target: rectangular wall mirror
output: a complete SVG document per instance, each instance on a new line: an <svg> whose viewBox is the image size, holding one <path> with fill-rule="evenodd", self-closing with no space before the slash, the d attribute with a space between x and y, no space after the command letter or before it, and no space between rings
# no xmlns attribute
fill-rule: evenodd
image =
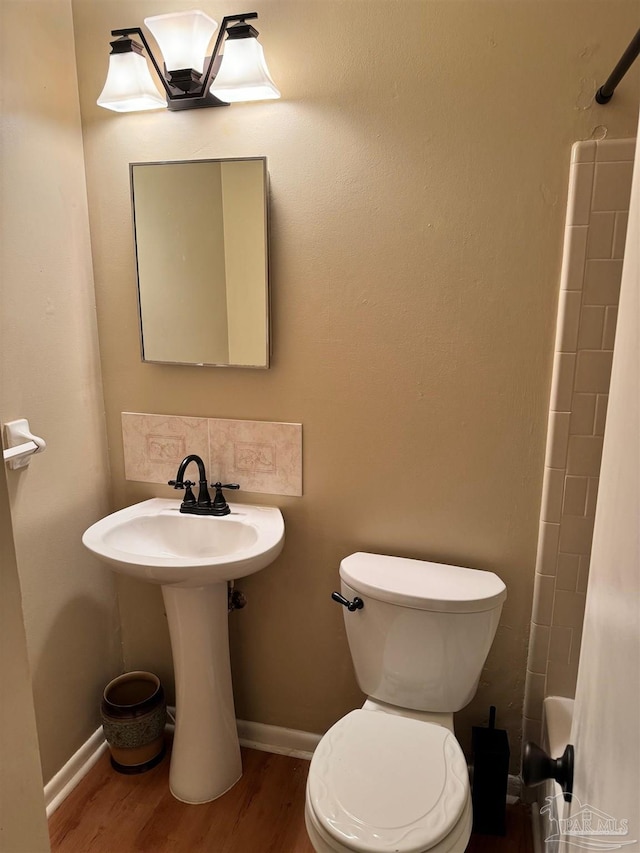
<svg viewBox="0 0 640 853"><path fill-rule="evenodd" d="M130 172L137 269L142 361L189 365L267 368L269 364L269 318L267 188L266 158L251 158L130 164Z"/></svg>

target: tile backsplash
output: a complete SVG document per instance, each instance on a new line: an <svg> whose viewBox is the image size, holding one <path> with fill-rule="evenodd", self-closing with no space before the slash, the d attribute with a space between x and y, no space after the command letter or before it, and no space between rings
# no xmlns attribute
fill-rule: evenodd
<svg viewBox="0 0 640 853"><path fill-rule="evenodd" d="M163 484L174 478L180 461L189 453L198 454L204 460L210 481L238 482L244 491L295 496L302 496L302 424L175 416L122 412L125 476L127 480Z"/></svg>

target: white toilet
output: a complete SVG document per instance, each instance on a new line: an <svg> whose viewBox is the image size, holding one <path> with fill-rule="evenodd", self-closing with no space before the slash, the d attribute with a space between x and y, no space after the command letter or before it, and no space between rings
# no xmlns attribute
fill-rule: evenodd
<svg viewBox="0 0 640 853"><path fill-rule="evenodd" d="M465 757L453 733L453 713L468 704L475 693L481 671L494 638L506 592L505 584L492 572L358 552L341 561L340 571L342 596L361 608L343 611L348 640L358 683L368 697L362 708L344 716L323 736L311 760L306 793L305 819L310 841L318 853L464 853L471 833L472 815L469 779Z"/></svg>

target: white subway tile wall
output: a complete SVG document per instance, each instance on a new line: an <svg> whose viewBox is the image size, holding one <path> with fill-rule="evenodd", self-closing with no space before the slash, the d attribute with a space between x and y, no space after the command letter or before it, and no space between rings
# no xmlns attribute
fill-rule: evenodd
<svg viewBox="0 0 640 853"><path fill-rule="evenodd" d="M629 211L618 211L615 215L615 225L613 241L612 257L616 259L624 257L624 248L628 224Z"/></svg>
<svg viewBox="0 0 640 853"><path fill-rule="evenodd" d="M561 276L561 290L582 291L588 231L588 226L571 226L567 224L565 228L565 238ZM564 263L565 257L568 262Z"/></svg>
<svg viewBox="0 0 640 853"><path fill-rule="evenodd" d="M549 653L549 639L551 630L549 626L544 626L533 623L531 629L529 653L529 669L535 673L545 674Z"/></svg>
<svg viewBox="0 0 640 853"><path fill-rule="evenodd" d="M560 352L565 353L575 353L577 345L581 322L581 304L582 296L581 291L561 290L560 295L558 319L558 329L561 330Z"/></svg>
<svg viewBox="0 0 640 853"><path fill-rule="evenodd" d="M545 468L543 484L543 491L541 521L544 522L559 523L561 519L563 496L564 482L564 469Z"/></svg>
<svg viewBox="0 0 640 853"><path fill-rule="evenodd" d="M570 656L572 633L572 629L568 627L554 626L550 630L549 661L568 664Z"/></svg>
<svg viewBox="0 0 640 853"><path fill-rule="evenodd" d="M604 431L631 185L635 139L584 141L572 146L568 197L548 429L530 641L525 690L524 727L525 737L539 732L543 698L549 695L574 696L579 656Z"/></svg>
<svg viewBox="0 0 640 853"><path fill-rule="evenodd" d="M565 476L564 495L562 511L565 515L569 515L584 516L586 509L587 491L589 482L587 477L571 476Z"/></svg>
<svg viewBox="0 0 640 853"><path fill-rule="evenodd" d="M530 719L525 716L523 722L523 743L530 741L538 744L542 744L542 726L540 720L534 720Z"/></svg>
<svg viewBox="0 0 640 853"><path fill-rule="evenodd" d="M560 531L560 524L556 523L542 522L540 526L539 544L537 556L536 571L542 575L555 575L556 571L556 565Z"/></svg>
<svg viewBox="0 0 640 853"><path fill-rule="evenodd" d="M156 415L124 412L121 416L123 439L125 476L127 480L163 484L174 478L180 461L190 452L201 456L206 466L210 482L238 482L243 491L281 495L302 496L302 424Z"/></svg>

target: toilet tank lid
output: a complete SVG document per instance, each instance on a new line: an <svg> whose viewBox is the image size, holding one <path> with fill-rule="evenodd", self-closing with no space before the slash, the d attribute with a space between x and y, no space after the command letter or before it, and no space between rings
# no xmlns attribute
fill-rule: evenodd
<svg viewBox="0 0 640 853"><path fill-rule="evenodd" d="M506 598L506 587L503 581L492 572L412 559L358 552L343 559L340 566L340 578L356 591L378 600L427 611L452 612L478 612L491 610L501 605Z"/></svg>

